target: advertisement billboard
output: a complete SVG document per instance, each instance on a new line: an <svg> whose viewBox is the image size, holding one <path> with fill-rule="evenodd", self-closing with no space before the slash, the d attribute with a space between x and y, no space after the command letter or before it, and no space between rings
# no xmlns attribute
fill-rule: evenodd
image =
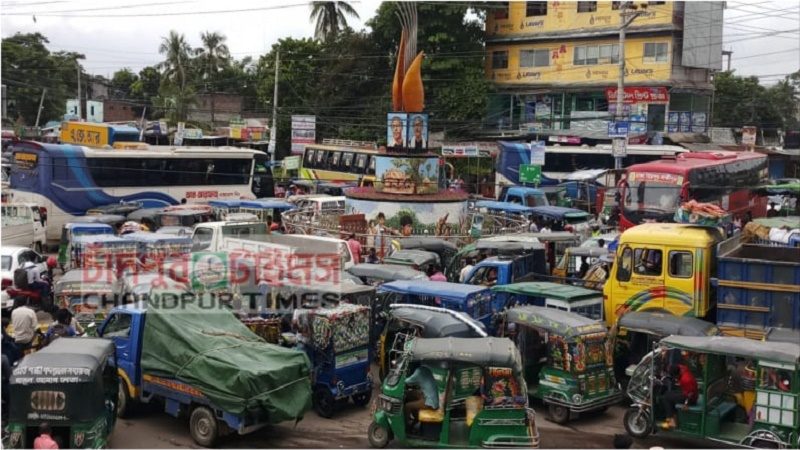
<svg viewBox="0 0 800 450"><path fill-rule="evenodd" d="M294 155L300 155L304 153L305 147L308 144L314 144L316 141L316 116L312 115L292 115L291 153Z"/></svg>

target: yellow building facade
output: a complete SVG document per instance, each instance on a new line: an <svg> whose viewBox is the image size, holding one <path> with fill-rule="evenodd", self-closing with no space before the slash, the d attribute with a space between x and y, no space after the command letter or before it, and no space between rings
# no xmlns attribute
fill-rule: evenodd
<svg viewBox="0 0 800 450"><path fill-rule="evenodd" d="M616 88L619 76L619 30L621 22L620 2L602 2L517 1L491 4L486 21L486 76L494 85L498 93L490 102L489 117L500 127L528 132L574 135L597 141L607 138L607 122L615 112ZM627 29L624 52L625 64L625 113L631 123L631 142L641 142L657 132L691 131L704 132L708 124L712 88L711 72L721 67L722 5L718 2L633 2L639 14Z"/></svg>

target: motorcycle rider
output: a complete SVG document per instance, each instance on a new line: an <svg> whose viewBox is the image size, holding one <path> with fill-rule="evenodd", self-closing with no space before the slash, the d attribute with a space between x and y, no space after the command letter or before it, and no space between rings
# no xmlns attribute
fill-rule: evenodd
<svg viewBox="0 0 800 450"><path fill-rule="evenodd" d="M42 279L38 267L32 261L28 261L23 264L22 268L27 271L29 289L38 291L43 304L50 295L50 284Z"/></svg>

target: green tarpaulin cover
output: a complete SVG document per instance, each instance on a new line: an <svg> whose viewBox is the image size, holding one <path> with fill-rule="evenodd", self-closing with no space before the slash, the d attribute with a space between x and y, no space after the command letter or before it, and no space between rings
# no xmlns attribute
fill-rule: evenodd
<svg viewBox="0 0 800 450"><path fill-rule="evenodd" d="M305 353L269 344L253 333L226 309L205 309L188 302L176 307L159 306L155 299L147 308L141 362L144 373L178 379L198 389L216 406L229 413L240 415L247 413L269 423L300 419L311 406L311 390L308 359Z"/></svg>

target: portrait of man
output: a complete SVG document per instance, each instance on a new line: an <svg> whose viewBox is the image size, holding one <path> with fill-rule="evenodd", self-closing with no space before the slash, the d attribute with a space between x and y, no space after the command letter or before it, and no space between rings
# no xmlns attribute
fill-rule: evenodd
<svg viewBox="0 0 800 450"><path fill-rule="evenodd" d="M426 114L416 114L411 117L409 124L409 147L418 150L423 150L427 148L428 126L428 118Z"/></svg>
<svg viewBox="0 0 800 450"><path fill-rule="evenodd" d="M404 113L388 113L388 120L387 145L389 147L406 147L406 131L407 115Z"/></svg>

